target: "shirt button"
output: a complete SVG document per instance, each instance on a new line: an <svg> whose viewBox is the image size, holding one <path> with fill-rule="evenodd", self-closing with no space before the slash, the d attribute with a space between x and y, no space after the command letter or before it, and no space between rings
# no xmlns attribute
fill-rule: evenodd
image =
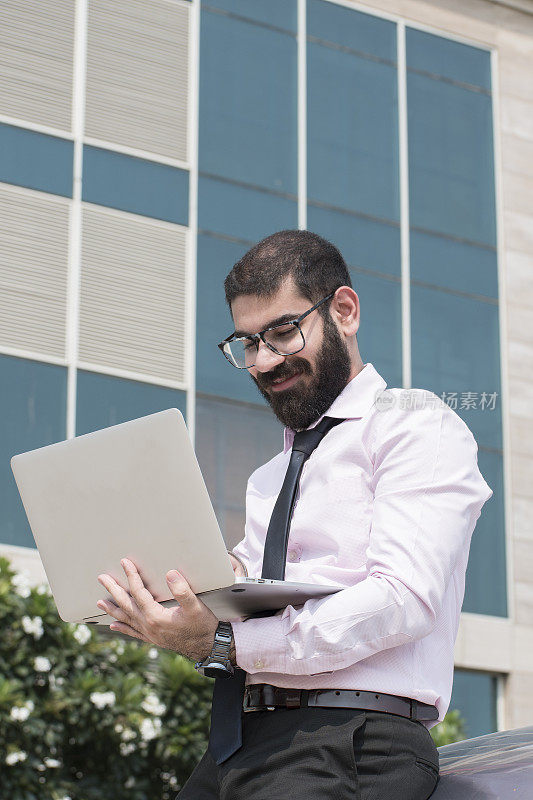
<svg viewBox="0 0 533 800"><path fill-rule="evenodd" d="M254 664L254 668L258 669L259 670L263 667L263 663L261 660L257 660Z"/></svg>
<svg viewBox="0 0 533 800"><path fill-rule="evenodd" d="M288 560L291 562L297 562L301 559L297 550L290 550L288 554Z"/></svg>

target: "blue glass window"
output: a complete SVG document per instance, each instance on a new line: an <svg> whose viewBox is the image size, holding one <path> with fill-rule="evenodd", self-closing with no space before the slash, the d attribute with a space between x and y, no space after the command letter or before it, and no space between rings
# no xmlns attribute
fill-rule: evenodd
<svg viewBox="0 0 533 800"><path fill-rule="evenodd" d="M411 279L458 291L498 299L497 253L495 248L478 246L462 241L426 232L411 231L410 244Z"/></svg>
<svg viewBox="0 0 533 800"><path fill-rule="evenodd" d="M350 272L353 286L359 298L361 306L361 322L357 337L359 350L364 363L371 362L387 382L389 387L402 387L402 333L401 310L401 289L399 281L363 273Z"/></svg>
<svg viewBox="0 0 533 800"><path fill-rule="evenodd" d="M492 108L490 95L468 89L416 73L408 73L409 182L410 192L410 222L413 227L433 231L495 247L496 237L493 153L492 134Z"/></svg>
<svg viewBox="0 0 533 800"><path fill-rule="evenodd" d="M433 391L451 405L466 422L479 444L498 449L502 448L498 308L496 304L413 285L411 294L412 385ZM483 402L482 395L484 391L487 396ZM495 392L497 398L489 399Z"/></svg>
<svg viewBox="0 0 533 800"><path fill-rule="evenodd" d="M28 547L36 547L10 466L10 460L13 455L42 447L66 439L66 429L67 370L63 367L29 360L0 355L0 385L10 388L2 393L2 425L0 431L0 542Z"/></svg>
<svg viewBox="0 0 533 800"><path fill-rule="evenodd" d="M174 167L100 148L85 146L83 153L83 172L82 199L89 202L184 225L188 224L188 190L189 179L188 172Z"/></svg>
<svg viewBox="0 0 533 800"><path fill-rule="evenodd" d="M465 723L465 732L466 738L471 738L497 731L497 677L488 673L470 670L456 669L454 673L454 680L450 706L450 710L455 709L459 711Z"/></svg>
<svg viewBox="0 0 533 800"><path fill-rule="evenodd" d="M178 408L185 417L186 410L186 396L185 392L170 388L87 371L77 370L77 394L76 435L80 435L124 422L170 408Z"/></svg>
<svg viewBox="0 0 533 800"><path fill-rule="evenodd" d="M326 238L338 247L349 267L357 267L399 277L401 271L400 230L398 223L386 223L336 209L308 204L307 215L307 225L308 229Z"/></svg>
<svg viewBox="0 0 533 800"><path fill-rule="evenodd" d="M197 303L196 382L197 390L222 397L262 404L263 400L246 370L238 370L229 364L216 345L234 330L234 324L226 303L223 285L225 277L232 267L244 254L249 248L249 244L240 244L223 240L216 237L203 235L198 237L197 262Z"/></svg>
<svg viewBox="0 0 533 800"><path fill-rule="evenodd" d="M232 179L290 194L297 194L297 52L295 36L203 9L201 18L199 168L204 173Z"/></svg>
<svg viewBox="0 0 533 800"><path fill-rule="evenodd" d="M296 0L202 0L202 5L206 8L216 8L257 22L295 32L297 25L297 7Z"/></svg>
<svg viewBox="0 0 533 800"><path fill-rule="evenodd" d="M415 29L406 28L406 44L407 68L429 73L434 76L444 77L449 80L477 87L491 92L490 55L488 51Z"/></svg>
<svg viewBox="0 0 533 800"><path fill-rule="evenodd" d="M494 494L483 508L472 537L467 573L463 611L507 617L507 590L505 536L503 471L503 456L501 452L487 450L480 448L478 452L478 465L483 476Z"/></svg>
<svg viewBox="0 0 533 800"><path fill-rule="evenodd" d="M297 227L298 215L296 200L221 180L199 177L198 224L201 231L208 231L245 240L253 243L278 230Z"/></svg>
<svg viewBox="0 0 533 800"><path fill-rule="evenodd" d="M369 14L363 13L322 0L309 0L307 6L307 32L308 36L334 43L352 51L370 55L375 58L394 62L396 58L396 24Z"/></svg>
<svg viewBox="0 0 533 800"><path fill-rule="evenodd" d="M73 142L18 127L0 123L0 181L67 197L72 197L73 179Z"/></svg>
<svg viewBox="0 0 533 800"><path fill-rule="evenodd" d="M307 54L308 76L308 194L310 198L332 206L374 216L379 220L399 220L398 131L397 124L397 76L395 66L356 55L339 48L313 41L309 43Z"/></svg>
<svg viewBox="0 0 533 800"><path fill-rule="evenodd" d="M251 406L243 403L233 403L198 395L196 407L196 450L199 463L225 540L229 550L244 537L245 507L245 493L248 478L255 469L282 450L283 444L282 427L269 409Z"/></svg>

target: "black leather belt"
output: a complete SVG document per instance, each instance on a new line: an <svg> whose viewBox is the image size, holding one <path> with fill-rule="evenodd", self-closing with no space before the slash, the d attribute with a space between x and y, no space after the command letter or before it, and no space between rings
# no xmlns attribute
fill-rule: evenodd
<svg viewBox="0 0 533 800"><path fill-rule="evenodd" d="M267 684L253 684L245 688L243 707L245 712L264 710L274 710L278 708L324 707L329 708L350 708L371 711L376 711L399 715L413 720L422 721L437 720L439 715L437 708L411 699L393 695L356 690L316 689L311 690L301 689L282 688Z"/></svg>

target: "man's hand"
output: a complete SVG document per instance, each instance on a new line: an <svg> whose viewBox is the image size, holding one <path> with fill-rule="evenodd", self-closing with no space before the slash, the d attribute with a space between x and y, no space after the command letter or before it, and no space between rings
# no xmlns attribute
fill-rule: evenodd
<svg viewBox="0 0 533 800"><path fill-rule="evenodd" d="M145 586L135 565L129 559L122 559L121 563L129 583L129 594L109 575L104 573L98 576L99 581L109 593L115 602L100 599L96 605L118 621L110 624L110 629L116 630L160 647L178 652L194 661L205 659L211 651L219 619L195 596L185 578L175 570L169 571L166 576L169 587L179 606L168 608L155 601L151 593Z"/></svg>
<svg viewBox="0 0 533 800"><path fill-rule="evenodd" d="M230 552L228 552L229 557L232 565L235 576L241 577L247 576L247 572L245 567L243 563L235 556Z"/></svg>

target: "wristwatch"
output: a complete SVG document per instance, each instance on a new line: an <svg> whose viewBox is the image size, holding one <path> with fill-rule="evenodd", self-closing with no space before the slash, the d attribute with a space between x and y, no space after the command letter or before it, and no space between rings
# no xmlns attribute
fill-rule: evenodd
<svg viewBox="0 0 533 800"><path fill-rule="evenodd" d="M230 622L219 622L218 626L215 633L213 647L209 656L203 661L199 661L195 663L195 669L201 674L208 677L216 677L221 676L230 677L234 675L234 668L230 660L230 652L233 639L233 630Z"/></svg>

